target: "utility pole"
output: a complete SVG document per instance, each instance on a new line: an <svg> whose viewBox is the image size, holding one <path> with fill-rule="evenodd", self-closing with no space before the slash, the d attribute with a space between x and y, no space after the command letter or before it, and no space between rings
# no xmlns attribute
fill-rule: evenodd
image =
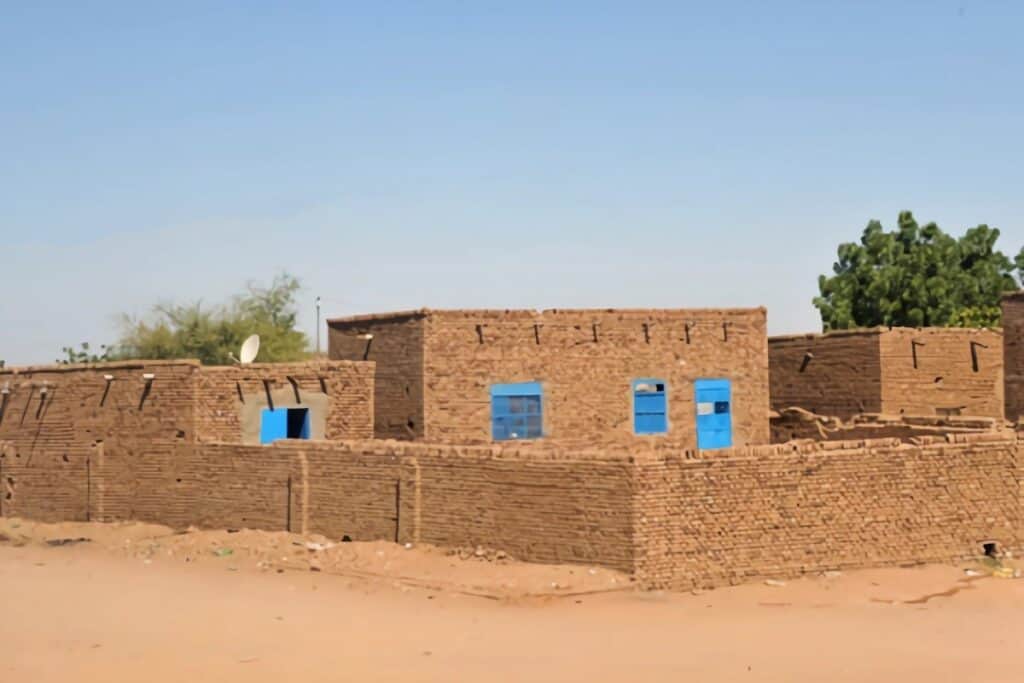
<svg viewBox="0 0 1024 683"><path fill-rule="evenodd" d="M320 329L320 319L321 297L317 296L315 300L316 312L316 353L319 358L321 348L320 337L321 332Z"/></svg>

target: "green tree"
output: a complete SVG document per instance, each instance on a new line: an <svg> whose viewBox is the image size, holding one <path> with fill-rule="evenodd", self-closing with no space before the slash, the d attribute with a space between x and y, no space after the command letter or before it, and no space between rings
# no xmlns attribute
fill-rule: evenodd
<svg viewBox="0 0 1024 683"><path fill-rule="evenodd" d="M301 286L296 278L284 273L277 276L267 288L250 283L244 292L225 305L206 308L199 302L188 304L163 303L155 306L151 315L143 320L123 315L120 339L106 351L106 359L121 358L157 359L196 358L206 364L221 365L234 363L232 356L237 355L242 342L251 334L259 334L261 342L257 360L263 362L300 360L309 356L307 335L296 328L297 308L296 298ZM83 362L82 353L65 347L69 362ZM83 344L83 351L88 352L88 344Z"/></svg>
<svg viewBox="0 0 1024 683"><path fill-rule="evenodd" d="M239 344L250 334L259 334L261 341L259 356L260 361L280 361L299 360L310 356L308 336L295 328L297 320L297 298L302 286L298 279L284 273L276 276L269 287L262 287L249 283L246 294L236 298L233 310L234 329L239 338Z"/></svg>
<svg viewBox="0 0 1024 683"><path fill-rule="evenodd" d="M116 359L116 351L105 345L100 345L100 354L92 353L89 342L82 342L77 350L71 346L61 348L62 357L57 359L56 363L63 364L92 363L109 361Z"/></svg>
<svg viewBox="0 0 1024 683"><path fill-rule="evenodd" d="M824 330L877 326L938 326L991 327L1000 325L999 299L1002 293L1019 287L1014 272L1024 265L1024 249L1017 257L1016 263L994 248L1000 231L983 224L969 229L959 239L949 235L932 222L920 227L910 211L899 213L897 229L887 233L877 219L869 222L858 243L843 243L838 248L838 260L833 266L833 276L819 275L820 295L813 300L821 315Z"/></svg>

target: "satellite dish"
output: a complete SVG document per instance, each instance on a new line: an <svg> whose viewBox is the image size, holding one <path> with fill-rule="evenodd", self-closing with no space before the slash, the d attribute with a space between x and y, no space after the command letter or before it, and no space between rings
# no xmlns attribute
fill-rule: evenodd
<svg viewBox="0 0 1024 683"><path fill-rule="evenodd" d="M260 343L260 339L257 334L253 334L246 339L241 346L239 362L242 364L248 364L253 362L258 354Z"/></svg>

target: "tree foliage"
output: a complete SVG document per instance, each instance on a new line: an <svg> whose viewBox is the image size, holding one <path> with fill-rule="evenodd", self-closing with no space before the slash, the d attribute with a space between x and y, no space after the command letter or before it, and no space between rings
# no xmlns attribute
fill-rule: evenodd
<svg viewBox="0 0 1024 683"><path fill-rule="evenodd" d="M1016 263L995 248L1000 231L983 224L969 229L959 238L946 234L934 222L920 227L909 210L899 213L897 229L887 233L877 219L869 222L858 243L841 243L831 277L819 276L820 295L813 300L821 315L824 330L877 326L937 326L990 327L1000 325L999 301L1001 293L1018 288L1014 273L1024 262L1024 250L1018 255Z"/></svg>
<svg viewBox="0 0 1024 683"><path fill-rule="evenodd" d="M231 364L243 341L251 334L259 334L261 342L257 360L262 362L299 360L309 356L307 335L296 329L297 307L297 294L301 287L297 279L285 273L277 276L269 287L261 287L250 283L243 294L237 296L227 305L205 308L200 301L189 304L157 304L146 320L123 315L121 336L109 354L109 358L172 359L177 358L197 358L205 364Z"/></svg>
<svg viewBox="0 0 1024 683"><path fill-rule="evenodd" d="M62 357L57 359L56 363L63 364L94 363L107 361L115 359L116 351L105 345L100 345L100 353L96 353L92 351L88 342L82 342L77 350L74 346L61 347Z"/></svg>

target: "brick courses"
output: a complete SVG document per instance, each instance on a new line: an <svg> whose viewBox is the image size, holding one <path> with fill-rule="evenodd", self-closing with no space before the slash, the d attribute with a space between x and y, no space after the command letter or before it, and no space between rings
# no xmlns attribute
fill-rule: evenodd
<svg viewBox="0 0 1024 683"><path fill-rule="evenodd" d="M771 436L773 444L805 439L829 441L844 441L881 438L898 438L904 440L919 436L939 436L954 433L969 433L999 431L1006 429L1006 421L990 417L920 416L871 414L858 415L846 421L834 417L817 415L798 408L788 408L771 414Z"/></svg>
<svg viewBox="0 0 1024 683"><path fill-rule="evenodd" d="M423 397L424 385L423 344L424 314L421 310L391 314L386 319L375 316L362 316L347 319L343 322L328 320L328 341L329 357L333 360L370 360L375 362L375 410L374 434L377 438L410 439L420 438L424 436Z"/></svg>
<svg viewBox="0 0 1024 683"><path fill-rule="evenodd" d="M979 555L983 541L1007 550L1022 550L1022 464L1017 433L995 430L908 438L810 442L755 446L699 453L664 440L633 439L592 448L549 441L495 445L454 445L387 440L293 441L266 446L213 442L199 437L240 439L236 423L198 418L195 411L225 411L234 382L262 384L262 377L301 376L300 391L331 369L323 365L208 371L191 362L147 362L0 371L0 386L11 389L0 425L0 514L46 520L142 520L178 527L255 528L324 533L333 539L382 540L502 549L521 560L606 566L633 574L644 587L677 589L718 586L761 577L912 562L945 561ZM338 374L366 390L373 367L338 363ZM373 418L353 407L349 422L368 434ZM148 394L143 373L155 375Z"/></svg>
<svg viewBox="0 0 1024 683"><path fill-rule="evenodd" d="M338 438L360 438L372 435L372 364L334 363L255 365L242 369L203 368L195 361L133 361L89 365L10 368L0 371L0 405L4 406L0 424L0 442L5 443L2 460L4 488L2 495L3 514L27 516L47 521L135 519L155 520L166 512L161 500L139 494L139 488L151 480L167 484L166 463L178 445L214 438L241 441L237 417L241 406L234 381L262 385L262 378L296 377L302 392L321 392L321 375L329 392L328 435ZM142 376L154 375L150 384Z"/></svg>
<svg viewBox="0 0 1024 683"><path fill-rule="evenodd" d="M796 407L818 414L846 418L862 413L881 412L881 364L878 338L882 330L837 331L822 335L805 335L769 338L770 397L772 410Z"/></svg>
<svg viewBox="0 0 1024 683"><path fill-rule="evenodd" d="M131 491L137 475L135 468L147 455L170 451L176 442L194 438L192 376L199 364L187 362L129 362L98 365L94 367L56 366L1 370L0 387L10 391L0 424L0 439L8 444L1 463L6 487L3 514L27 516L47 521L85 520L115 509L125 518L134 517L137 500ZM91 476L98 470L111 465L118 476L103 479ZM155 375L147 394L143 374L147 373Z"/></svg>
<svg viewBox="0 0 1024 683"><path fill-rule="evenodd" d="M1024 291L1005 295L1001 301L1004 342L1003 348L1004 354L1005 415L1007 419L1015 422L1024 417Z"/></svg>
<svg viewBox="0 0 1024 683"><path fill-rule="evenodd" d="M198 371L196 393L196 420L199 440L210 441L258 443L258 433L243 434L242 415L245 404L253 404L256 410L268 407L266 392L270 390L275 408L307 406L322 397L325 405L323 432L313 437L328 439L346 439L369 438L373 437L374 368L372 363L315 361L295 363L259 363L242 366L217 366L201 367Z"/></svg>
<svg viewBox="0 0 1024 683"><path fill-rule="evenodd" d="M535 380L543 383L545 440L573 446L620 445L659 439L686 448L696 447L694 379L728 377L732 382L733 445L768 443L767 354L764 309L472 311L424 311L330 320L329 352L332 359L360 359L364 355L377 362L377 437L418 438L437 443L482 444L491 442L490 385ZM640 378L658 378L667 382L669 434L637 437L633 432L631 381ZM366 334L374 335L367 354Z"/></svg>
<svg viewBox="0 0 1024 683"><path fill-rule="evenodd" d="M1000 330L945 328L876 328L769 338L771 405L774 410L797 407L819 414L847 419L861 413L924 415L951 415L1003 417L1003 336Z"/></svg>
<svg viewBox="0 0 1024 683"><path fill-rule="evenodd" d="M921 415L925 414L1003 417L1003 330L977 329L930 328L917 329L893 328L880 336L883 375L882 398L882 413Z"/></svg>
<svg viewBox="0 0 1024 683"><path fill-rule="evenodd" d="M720 586L766 576L795 576L810 572L922 562L942 562L981 555L983 541L994 541L1002 549L1020 550L1022 537L1021 473L1020 448L1014 432L987 434L959 434L946 437L922 437L909 444L890 439L737 449L726 457L680 457L676 455L657 455L640 460L640 493L637 500L636 575L646 586L677 589Z"/></svg>
<svg viewBox="0 0 1024 683"><path fill-rule="evenodd" d="M499 446L455 446L380 440L349 442L282 442L269 446L180 442L172 451L146 454L147 468L135 467L135 518L177 527L256 528L324 533L332 538L375 539L501 549L522 560L600 565L632 573L643 587L680 589L719 586L766 576L785 577L826 570L960 559L979 555L983 542L995 541L1002 550L1022 550L1021 447L1013 431L912 438L911 444L892 439L759 446L700 454L652 445L621 451L578 451L546 444L523 449ZM117 460L107 460L93 486L118 489ZM3 514L46 515L49 510L29 506L10 511L5 505ZM103 503L93 496L93 519L113 518L97 509ZM54 480L46 495L73 483L67 478ZM44 471L50 474L61 465L50 460ZM7 457L0 459L0 477L6 472Z"/></svg>

